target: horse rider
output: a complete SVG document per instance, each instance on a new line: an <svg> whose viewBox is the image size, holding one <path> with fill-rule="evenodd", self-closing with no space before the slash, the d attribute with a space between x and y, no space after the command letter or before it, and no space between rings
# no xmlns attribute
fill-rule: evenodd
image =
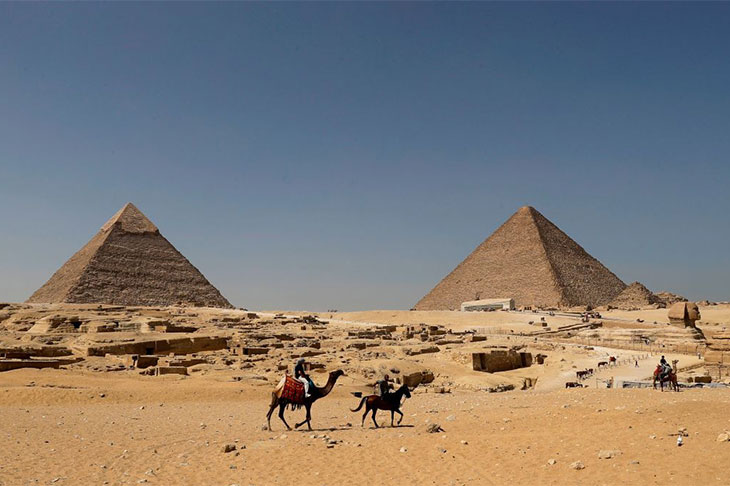
<svg viewBox="0 0 730 486"><path fill-rule="evenodd" d="M379 394L382 398L386 399L390 392L394 387L392 383L388 374L385 374L383 379L377 381L376 384Z"/></svg>
<svg viewBox="0 0 730 486"><path fill-rule="evenodd" d="M305 369L305 358L301 358L297 360L294 370L294 378L304 384L305 397L308 398L311 396L309 392L310 386L310 379Z"/></svg>

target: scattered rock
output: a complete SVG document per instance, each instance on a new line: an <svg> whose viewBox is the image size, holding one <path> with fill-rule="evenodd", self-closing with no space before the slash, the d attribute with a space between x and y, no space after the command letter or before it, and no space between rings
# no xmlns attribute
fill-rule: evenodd
<svg viewBox="0 0 730 486"><path fill-rule="evenodd" d="M571 462L570 467L573 469L577 470L581 470L585 468L584 464L580 461L576 461L572 463Z"/></svg>
<svg viewBox="0 0 730 486"><path fill-rule="evenodd" d="M405 453L407 452L407 448L405 447L401 447L400 450L401 453Z"/></svg>
<svg viewBox="0 0 730 486"><path fill-rule="evenodd" d="M719 434L717 438L717 442L726 442L730 441L730 435L728 432L724 432L724 433Z"/></svg>
<svg viewBox="0 0 730 486"><path fill-rule="evenodd" d="M598 458L601 459L611 459L621 454L621 451L617 450L600 450L598 454Z"/></svg>
<svg viewBox="0 0 730 486"><path fill-rule="evenodd" d="M227 453L232 452L236 450L236 445L232 443L228 443L230 444L225 444L222 449L223 453Z"/></svg>
<svg viewBox="0 0 730 486"><path fill-rule="evenodd" d="M445 419L448 421L454 421L456 419L455 415L450 415Z"/></svg>
<svg viewBox="0 0 730 486"><path fill-rule="evenodd" d="M431 423L426 427L426 431L429 433L435 433L442 432L444 431L440 425L436 423Z"/></svg>
<svg viewBox="0 0 730 486"><path fill-rule="evenodd" d="M548 465L554 465L558 462L554 459L552 458L547 461Z"/></svg>

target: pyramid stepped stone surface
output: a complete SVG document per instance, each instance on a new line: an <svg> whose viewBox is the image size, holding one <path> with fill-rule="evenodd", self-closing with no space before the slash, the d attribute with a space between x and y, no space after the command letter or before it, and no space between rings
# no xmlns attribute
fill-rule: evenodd
<svg viewBox="0 0 730 486"><path fill-rule="evenodd" d="M633 282L628 286L615 298L611 301L610 305L619 309L626 310L630 310L643 307L664 305L663 301L642 284L638 282Z"/></svg>
<svg viewBox="0 0 730 486"><path fill-rule="evenodd" d="M463 301L493 298L514 298L516 306L565 307L588 305L594 306L606 304L618 295L626 286L621 280L534 208L527 206L520 209L479 246L432 290L416 304L415 310L458 310Z"/></svg>
<svg viewBox="0 0 730 486"><path fill-rule="evenodd" d="M108 221L90 241L74 255L38 290L26 301L32 303L96 303L145 306L184 305L231 308L230 304L212 284L181 254L160 233L157 227L140 211L132 204L128 203Z"/></svg>

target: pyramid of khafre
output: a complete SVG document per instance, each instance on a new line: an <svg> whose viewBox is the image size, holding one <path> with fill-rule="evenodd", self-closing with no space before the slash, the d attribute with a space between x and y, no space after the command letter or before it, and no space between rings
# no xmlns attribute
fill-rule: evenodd
<svg viewBox="0 0 730 486"><path fill-rule="evenodd" d="M433 289L416 304L415 310L459 310L461 302L492 298L514 298L516 306L567 307L582 305L596 306L608 303L620 293L626 286L621 280L535 209L526 205L520 209L477 248Z"/></svg>
<svg viewBox="0 0 730 486"><path fill-rule="evenodd" d="M108 221L92 239L66 262L48 281L29 298L27 302L46 303L66 302L71 303L99 303L124 305L160 306L176 304L231 308L230 304L212 284L181 254L160 233L157 227L132 204L128 203Z"/></svg>

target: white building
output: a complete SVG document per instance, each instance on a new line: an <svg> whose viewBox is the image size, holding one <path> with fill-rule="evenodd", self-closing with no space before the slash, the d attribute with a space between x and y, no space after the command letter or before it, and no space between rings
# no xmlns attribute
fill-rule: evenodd
<svg viewBox="0 0 730 486"><path fill-rule="evenodd" d="M494 299L485 299L463 302L461 305L461 311L477 311L500 310L512 310L515 308L513 299L509 298L496 298Z"/></svg>

